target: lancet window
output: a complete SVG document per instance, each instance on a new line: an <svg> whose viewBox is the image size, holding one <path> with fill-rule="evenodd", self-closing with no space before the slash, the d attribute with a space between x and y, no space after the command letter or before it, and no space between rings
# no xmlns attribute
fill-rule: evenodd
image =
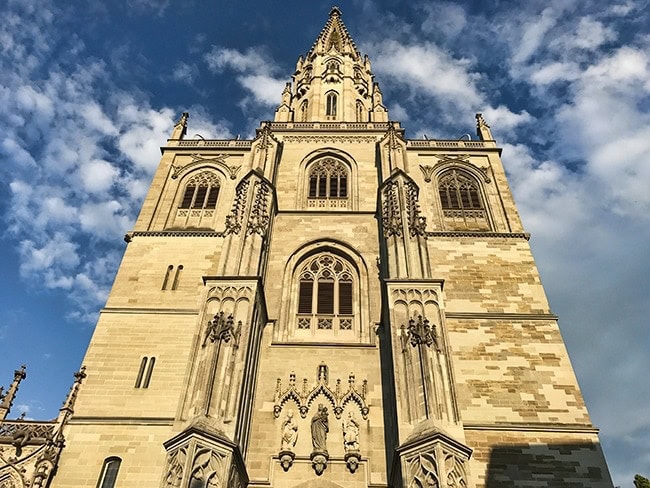
<svg viewBox="0 0 650 488"><path fill-rule="evenodd" d="M337 115L337 109L338 95L335 91L331 91L326 94L326 117L329 119L335 119Z"/></svg>
<svg viewBox="0 0 650 488"><path fill-rule="evenodd" d="M355 284L358 279L352 267L346 260L332 253L327 252L318 254L304 262L297 274L298 282L297 316L296 331L298 335L311 335L319 333L342 334L350 333L354 330L355 314Z"/></svg>
<svg viewBox="0 0 650 488"><path fill-rule="evenodd" d="M356 105L356 121L359 122L365 122L365 112L363 104L360 100L357 100Z"/></svg>
<svg viewBox="0 0 650 488"><path fill-rule="evenodd" d="M331 157L327 157L316 162L309 166L308 172L309 176L309 187L308 196L310 200L317 199L322 201L327 200L340 200L340 203L348 198L348 168L340 161ZM344 207L347 205L338 205ZM321 206L329 206L324 204Z"/></svg>
<svg viewBox="0 0 650 488"><path fill-rule="evenodd" d="M487 227L487 216L482 198L479 184L472 176L463 171L452 169L442 174L438 179L438 188L445 224L457 228L461 227L481 229Z"/></svg>
<svg viewBox="0 0 650 488"><path fill-rule="evenodd" d="M114 488L115 486L117 477L121 462L121 459L117 457L111 457L106 459L105 459L99 479L97 484L97 488Z"/></svg>
<svg viewBox="0 0 650 488"><path fill-rule="evenodd" d="M305 100L301 103L299 112L300 122L306 122L308 117L308 100Z"/></svg>
<svg viewBox="0 0 650 488"><path fill-rule="evenodd" d="M206 171L192 177L187 183L180 203L179 208L184 209L215 209L220 189L220 182L217 176L211 172Z"/></svg>

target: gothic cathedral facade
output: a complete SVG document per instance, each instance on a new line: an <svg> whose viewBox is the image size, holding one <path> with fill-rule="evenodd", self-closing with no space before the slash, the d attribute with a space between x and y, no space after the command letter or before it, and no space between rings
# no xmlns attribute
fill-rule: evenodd
<svg viewBox="0 0 650 488"><path fill-rule="evenodd" d="M189 114L183 114L162 151L162 158L128 243L119 271L70 394L57 421L40 423L40 434L24 421L1 421L0 487L108 488L307 487L612 487L608 470L534 262L489 124L477 113L477 140L408 140L399 122L391 121L367 56L361 56L335 7L310 51L298 60L292 82L286 85L273 121L261 123L253 140L206 140L185 138ZM5 417L18 384L0 407Z"/></svg>

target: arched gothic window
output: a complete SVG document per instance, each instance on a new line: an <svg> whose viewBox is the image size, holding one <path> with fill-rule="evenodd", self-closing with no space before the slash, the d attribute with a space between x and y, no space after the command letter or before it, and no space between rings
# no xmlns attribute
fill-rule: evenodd
<svg viewBox="0 0 650 488"><path fill-rule="evenodd" d="M110 457L105 459L97 484L97 488L114 488L116 481L121 462L121 459L117 457Z"/></svg>
<svg viewBox="0 0 650 488"><path fill-rule="evenodd" d="M359 122L365 122L364 112L365 112L363 104L360 100L357 100L356 105L356 121Z"/></svg>
<svg viewBox="0 0 650 488"><path fill-rule="evenodd" d="M320 160L313 164L309 168L309 198L330 199L347 199L348 195L348 171L343 163L333 158L329 157Z"/></svg>
<svg viewBox="0 0 650 488"><path fill-rule="evenodd" d="M301 103L300 108L300 121L302 122L306 122L307 120L308 104L308 100L305 100Z"/></svg>
<svg viewBox="0 0 650 488"><path fill-rule="evenodd" d="M326 94L326 117L334 119L337 115L337 105L338 93L331 91Z"/></svg>
<svg viewBox="0 0 650 488"><path fill-rule="evenodd" d="M217 176L213 172L206 171L193 176L186 185L179 208L184 209L215 209L220 189L220 182Z"/></svg>
<svg viewBox="0 0 650 488"><path fill-rule="evenodd" d="M314 256L304 262L297 273L298 281L297 319L296 332L300 334L313 334L320 331L328 331L334 334L350 332L354 330L355 314L355 282L358 278L352 267L347 261L332 253L324 252Z"/></svg>
<svg viewBox="0 0 650 488"><path fill-rule="evenodd" d="M446 224L456 228L470 228L483 229L488 227L487 216L481 195L479 184L473 177L463 171L452 169L442 174L438 179L438 187L444 219Z"/></svg>
<svg viewBox="0 0 650 488"><path fill-rule="evenodd" d="M340 66L339 62L334 60L330 60L326 65L326 71L329 73L340 73Z"/></svg>

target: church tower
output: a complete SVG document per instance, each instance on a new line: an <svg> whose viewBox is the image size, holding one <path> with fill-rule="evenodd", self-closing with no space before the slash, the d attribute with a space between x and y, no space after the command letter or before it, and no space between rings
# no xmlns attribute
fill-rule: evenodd
<svg viewBox="0 0 650 488"><path fill-rule="evenodd" d="M136 224L128 234L125 254L85 357L83 384L76 383L74 411L63 426L64 445L51 484L52 488L140 488L456 487L612 487L608 471L553 314L550 310L500 159L500 151L483 116L476 114L477 140L409 140L399 122L391 121L368 58L360 53L342 21L340 9L334 7L315 43L298 61L291 81L280 95L274 121L262 122L253 140L186 139L189 114L183 114L172 130Z"/></svg>

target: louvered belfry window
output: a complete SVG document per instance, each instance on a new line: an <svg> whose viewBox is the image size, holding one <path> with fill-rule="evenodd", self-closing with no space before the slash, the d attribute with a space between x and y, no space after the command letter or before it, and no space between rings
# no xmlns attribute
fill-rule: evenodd
<svg viewBox="0 0 650 488"><path fill-rule="evenodd" d="M477 183L471 178L460 172L453 170L444 174L439 180L439 191L442 207L444 209L471 210L482 209L483 207L481 200Z"/></svg>
<svg viewBox="0 0 650 488"><path fill-rule="evenodd" d="M343 259L333 253L321 253L311 258L302 266L299 274L298 303L297 311L298 321L298 330L332 330L336 331L347 330L352 330L354 315L354 305L353 276L352 267Z"/></svg>
<svg viewBox="0 0 650 488"><path fill-rule="evenodd" d="M347 169L343 163L333 158L329 157L321 160L310 166L309 171L309 198L335 199L345 199L348 195L348 173Z"/></svg>
<svg viewBox="0 0 650 488"><path fill-rule="evenodd" d="M182 209L212 209L216 208L220 187L220 182L217 176L210 172L206 171L192 177L186 185L179 207Z"/></svg>

